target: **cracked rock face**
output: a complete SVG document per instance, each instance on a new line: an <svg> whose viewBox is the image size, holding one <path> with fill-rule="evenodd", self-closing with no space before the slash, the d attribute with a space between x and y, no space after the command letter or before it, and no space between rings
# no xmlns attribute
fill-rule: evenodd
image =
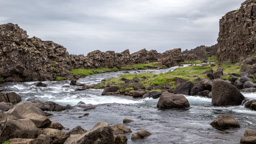
<svg viewBox="0 0 256 144"><path fill-rule="evenodd" d="M217 53L218 55L218 59L220 62L227 61L235 62L240 59L247 58L245 57L250 56L255 53L256 46L255 42L256 38L256 25L255 21L256 17L256 4L255 0L246 0L241 6L238 10L232 11L228 13L224 16L222 18L220 21L220 29L218 41L218 49Z"/></svg>

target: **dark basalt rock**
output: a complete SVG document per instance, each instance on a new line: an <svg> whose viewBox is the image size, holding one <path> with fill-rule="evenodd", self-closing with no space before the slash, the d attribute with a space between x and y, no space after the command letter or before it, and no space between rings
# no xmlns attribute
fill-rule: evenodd
<svg viewBox="0 0 256 144"><path fill-rule="evenodd" d="M247 57L255 53L255 39L254 39L256 34L255 31L256 25L254 22L256 14L256 8L255 10L256 2L253 0L246 0L241 6L238 10L235 10L228 13L225 16L224 15L220 21L220 28L218 42L218 49L217 53L219 62L223 62L228 61L235 62L241 58Z"/></svg>
<svg viewBox="0 0 256 144"><path fill-rule="evenodd" d="M185 83L178 86L174 92L174 93L178 94L182 94L189 95L191 94L191 89L193 88L194 84L191 82L189 81Z"/></svg>
<svg viewBox="0 0 256 144"><path fill-rule="evenodd" d="M222 80L218 79L213 81L212 94L212 104L215 106L229 106L240 105L245 98L244 97L235 86Z"/></svg>

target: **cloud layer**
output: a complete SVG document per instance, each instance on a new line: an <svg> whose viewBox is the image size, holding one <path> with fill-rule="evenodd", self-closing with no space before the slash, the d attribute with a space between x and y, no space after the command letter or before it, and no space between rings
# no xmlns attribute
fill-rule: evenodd
<svg viewBox="0 0 256 144"><path fill-rule="evenodd" d="M98 49L102 51L113 50L119 52L129 48L131 52L137 51L143 48L149 49L155 49L160 52L175 48L190 49L200 45L212 45L216 43L219 29L219 19L229 11L237 9L244 0L226 0L222 1L210 0L43 0L39 1L31 0L0 0L0 24L11 22L19 24L23 29L27 30L30 36L36 36L45 40L51 40L60 44L66 47L71 54L86 54L91 51Z"/></svg>

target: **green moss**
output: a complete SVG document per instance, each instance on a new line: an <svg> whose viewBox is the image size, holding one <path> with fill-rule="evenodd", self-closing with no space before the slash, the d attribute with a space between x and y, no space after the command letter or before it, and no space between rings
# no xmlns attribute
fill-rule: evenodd
<svg viewBox="0 0 256 144"><path fill-rule="evenodd" d="M158 89L154 89L149 92L162 92L162 90Z"/></svg>
<svg viewBox="0 0 256 144"><path fill-rule="evenodd" d="M68 78L64 77L61 77L57 76L56 79L56 81L66 80Z"/></svg>
<svg viewBox="0 0 256 144"><path fill-rule="evenodd" d="M211 62L217 62L217 56L213 55L214 56L208 57L208 60L206 61Z"/></svg>
<svg viewBox="0 0 256 144"><path fill-rule="evenodd" d="M8 141L6 141L1 144L10 144L10 142Z"/></svg>
<svg viewBox="0 0 256 144"><path fill-rule="evenodd" d="M199 64L204 63L202 61L198 60L194 60L190 61L186 61L180 63L182 64Z"/></svg>
<svg viewBox="0 0 256 144"><path fill-rule="evenodd" d="M230 75L226 76L221 76L222 79L231 81L232 79L230 76Z"/></svg>
<svg viewBox="0 0 256 144"><path fill-rule="evenodd" d="M99 86L95 86L94 89L101 89L101 87Z"/></svg>
<svg viewBox="0 0 256 144"><path fill-rule="evenodd" d="M133 87L130 87L125 89L126 92L130 91L134 89Z"/></svg>

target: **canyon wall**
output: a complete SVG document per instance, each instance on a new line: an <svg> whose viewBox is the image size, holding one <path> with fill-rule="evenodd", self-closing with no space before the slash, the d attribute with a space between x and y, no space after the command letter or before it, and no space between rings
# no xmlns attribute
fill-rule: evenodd
<svg viewBox="0 0 256 144"><path fill-rule="evenodd" d="M228 13L224 16L222 18L220 21L220 28L218 42L218 49L217 53L219 62L223 62L228 61L235 62L252 55L255 54L256 46L255 42L256 38L256 22L255 24L256 16L256 1L254 0L246 0L241 6L238 10L232 11Z"/></svg>

